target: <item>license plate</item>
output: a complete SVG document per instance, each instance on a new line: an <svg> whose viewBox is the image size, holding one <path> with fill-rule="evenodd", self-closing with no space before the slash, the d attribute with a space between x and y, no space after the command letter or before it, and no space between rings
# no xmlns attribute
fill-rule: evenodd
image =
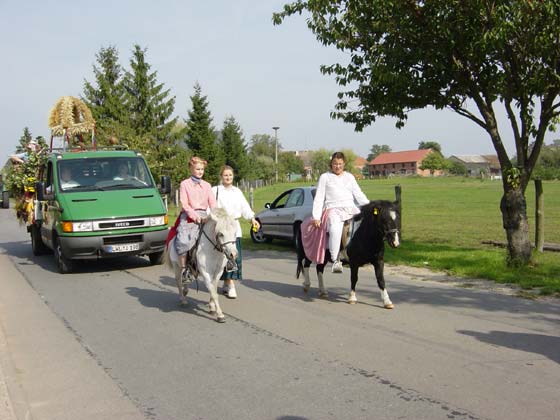
<svg viewBox="0 0 560 420"><path fill-rule="evenodd" d="M137 243L133 243L131 244L127 244L111 245L106 247L107 252L111 253L124 252L129 252L139 250L141 244Z"/></svg>

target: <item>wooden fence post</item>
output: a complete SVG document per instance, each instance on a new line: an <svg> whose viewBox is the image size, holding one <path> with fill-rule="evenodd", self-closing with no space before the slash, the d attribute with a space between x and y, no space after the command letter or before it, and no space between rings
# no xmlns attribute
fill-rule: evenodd
<svg viewBox="0 0 560 420"><path fill-rule="evenodd" d="M538 179L534 179L535 187L535 200L536 198L535 207L535 247L538 252L543 252L544 244L544 198L542 184L542 180Z"/></svg>
<svg viewBox="0 0 560 420"><path fill-rule="evenodd" d="M402 241L402 210L401 191L401 186L396 184L395 189L395 195L400 217L399 220L399 226L398 226L400 233L400 238Z"/></svg>
<svg viewBox="0 0 560 420"><path fill-rule="evenodd" d="M252 186L251 186L249 190L249 203L252 210L254 207L254 190Z"/></svg>

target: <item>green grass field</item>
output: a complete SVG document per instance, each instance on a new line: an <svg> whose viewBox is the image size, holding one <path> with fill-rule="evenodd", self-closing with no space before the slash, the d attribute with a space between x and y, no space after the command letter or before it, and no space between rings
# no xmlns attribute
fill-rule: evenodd
<svg viewBox="0 0 560 420"><path fill-rule="evenodd" d="M501 181L448 177L442 178L397 178L382 180L365 180L358 182L369 199L395 199L395 186L400 185L402 189L402 246L395 250L387 249L386 263L425 267L440 270L459 277L491 279L501 283L513 283L538 293L560 295L560 253L554 252L535 253L532 265L522 269L511 269L505 266L506 249L481 244L483 240L506 242L499 205L502 194ZM545 243L560 243L560 181L544 181L545 222ZM296 185L292 183L276 185L259 189L254 192L254 208L257 213L270 201L283 191ZM242 223L244 230L244 249L257 249L270 248L294 252L289 244L274 240L272 244L256 245L250 241L248 224ZM535 207L534 186L532 182L527 191L527 202L532 242L534 239L534 219Z"/></svg>

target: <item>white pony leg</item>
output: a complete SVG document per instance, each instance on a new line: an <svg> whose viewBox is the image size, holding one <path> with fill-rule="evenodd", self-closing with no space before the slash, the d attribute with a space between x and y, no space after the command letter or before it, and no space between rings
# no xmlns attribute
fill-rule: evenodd
<svg viewBox="0 0 560 420"><path fill-rule="evenodd" d="M394 307L394 306L389 297L388 293L386 289L383 289L381 292L381 298L383 302L384 306L384 308L389 309L393 309Z"/></svg>
<svg viewBox="0 0 560 420"><path fill-rule="evenodd" d="M355 292L351 290L350 293L350 295L348 301L349 304L355 304L357 303L357 299L356 294Z"/></svg>
<svg viewBox="0 0 560 420"><path fill-rule="evenodd" d="M304 267L303 270L304 277L303 288L304 292L306 293L308 292L310 288L310 284L309 267Z"/></svg>
<svg viewBox="0 0 560 420"><path fill-rule="evenodd" d="M217 284L218 280L214 281L213 282L208 273L204 273L203 277L206 287L210 294L209 305L210 313L216 313L218 323L219 322L225 322L225 317L221 309L219 302L219 295L217 291Z"/></svg>
<svg viewBox="0 0 560 420"><path fill-rule="evenodd" d="M323 273L319 272L317 272L318 281L319 291L319 297L323 298L327 298L328 297L328 293L324 285Z"/></svg>

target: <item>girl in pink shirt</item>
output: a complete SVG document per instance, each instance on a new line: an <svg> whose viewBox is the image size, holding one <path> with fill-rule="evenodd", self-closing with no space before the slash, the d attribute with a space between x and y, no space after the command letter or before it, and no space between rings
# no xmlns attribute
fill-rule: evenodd
<svg viewBox="0 0 560 420"><path fill-rule="evenodd" d="M181 267L185 270L187 252L191 249L195 242L197 237L200 223L205 221L208 210L216 207L216 200L212 192L211 185L202 179L207 162L199 157L193 156L189 162L189 168L192 176L182 181L180 185L180 200L182 208L179 225L177 229L177 234L175 242L176 250L180 258Z"/></svg>

